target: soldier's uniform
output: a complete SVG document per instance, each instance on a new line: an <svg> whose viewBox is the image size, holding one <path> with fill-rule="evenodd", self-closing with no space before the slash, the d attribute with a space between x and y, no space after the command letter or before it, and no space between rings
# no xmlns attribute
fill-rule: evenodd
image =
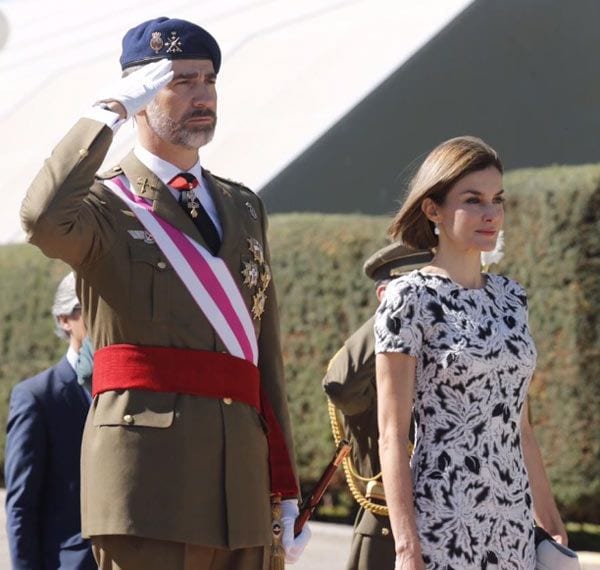
<svg viewBox="0 0 600 570"><path fill-rule="evenodd" d="M82 524L84 536L101 537L96 544L115 534L230 550L245 549L267 564L263 551L271 543L270 478L265 420L253 407L224 393L219 398L168 391L129 388L105 391L95 396L85 429L82 450ZM155 214L203 246L204 238L161 180L131 153L106 175L95 177L114 137L110 127L91 119L81 119L57 146L28 190L21 212L28 239L50 257L62 259L76 270L78 293L97 356L106 348L120 345L190 350L226 356L227 348L187 290L168 259L125 203L106 187L108 179L123 175L129 180L132 192L150 203ZM251 316L258 344L260 385L271 405L289 452L289 467L295 480L292 440L281 356L277 301L270 273L270 257L266 239L267 221L261 199L242 185L217 177L203 169L203 179L215 204L224 237L217 255L224 261ZM138 558L122 568L143 568L145 563ZM170 568L155 559L152 568ZM241 560L235 568L246 568ZM126 368L117 373L127 376Z"/></svg>
<svg viewBox="0 0 600 570"><path fill-rule="evenodd" d="M373 317L368 320L348 339L331 361L322 385L330 400L343 416L344 431L352 446L351 458L352 468L358 477L351 477L365 502L365 506L360 508L355 521L352 545L347 570L376 570L394 567L395 557L394 541L388 516L373 512L378 506L385 505L385 501L376 497L382 493L378 440L377 413L377 398L375 378L374 321ZM426 265L433 256L428 252L415 252L398 243L394 243L378 251L365 262L364 272L376 282L386 281L406 272Z"/></svg>

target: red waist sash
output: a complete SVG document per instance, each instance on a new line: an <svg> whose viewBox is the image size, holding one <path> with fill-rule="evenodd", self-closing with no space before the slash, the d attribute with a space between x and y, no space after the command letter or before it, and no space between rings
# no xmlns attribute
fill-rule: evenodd
<svg viewBox="0 0 600 570"><path fill-rule="evenodd" d="M268 429L269 462L272 493L288 497L298 496L298 490L287 447L283 433L265 392L261 386L259 369L249 361L224 353L164 347L152 347L123 344L116 344L97 350L94 355L93 384L93 396L108 391L134 389L185 394L211 398L229 398L253 406L263 417Z"/></svg>

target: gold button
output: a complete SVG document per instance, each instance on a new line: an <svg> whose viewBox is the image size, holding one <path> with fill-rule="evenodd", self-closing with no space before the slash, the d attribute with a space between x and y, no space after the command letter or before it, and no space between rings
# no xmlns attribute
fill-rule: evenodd
<svg viewBox="0 0 600 570"><path fill-rule="evenodd" d="M227 405L233 404L232 403L232 399L228 397L224 397L226 398L223 398L223 402Z"/></svg>
<svg viewBox="0 0 600 570"><path fill-rule="evenodd" d="M165 269L167 266L165 262L161 261L160 260L157 264L158 268L161 269Z"/></svg>
<svg viewBox="0 0 600 570"><path fill-rule="evenodd" d="M87 157L89 153L87 149L82 148L82 149L79 150L79 154L81 158L83 158Z"/></svg>
<svg viewBox="0 0 600 570"><path fill-rule="evenodd" d="M381 534L384 536L388 536L390 531L389 530L389 529L385 527L381 529Z"/></svg>
<svg viewBox="0 0 600 570"><path fill-rule="evenodd" d="M133 424L134 422L134 418L132 415L128 414L127 414L123 416L123 420L127 423L129 424Z"/></svg>

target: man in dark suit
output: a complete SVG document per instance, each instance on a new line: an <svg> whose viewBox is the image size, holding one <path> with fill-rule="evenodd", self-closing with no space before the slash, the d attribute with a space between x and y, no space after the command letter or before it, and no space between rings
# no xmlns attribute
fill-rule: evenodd
<svg viewBox="0 0 600 570"><path fill-rule="evenodd" d="M75 290L75 276L71 272L62 281L57 290L52 311L55 321L57 334L70 342L67 354L54 366L16 385L12 392L7 430L5 471L6 495L7 531L13 570L69 569L96 570L89 542L81 537L80 506L80 447L85 420L91 401L91 395L78 383L75 369L81 344L86 332Z"/></svg>

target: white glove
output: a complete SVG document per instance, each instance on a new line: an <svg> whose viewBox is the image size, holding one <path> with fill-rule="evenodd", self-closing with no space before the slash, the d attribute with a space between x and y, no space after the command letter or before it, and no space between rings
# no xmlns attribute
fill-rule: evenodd
<svg viewBox="0 0 600 570"><path fill-rule="evenodd" d="M130 118L147 106L157 94L173 77L172 62L166 59L161 60L144 65L139 69L105 89L102 96L96 102L118 101L125 109L127 114L126 118Z"/></svg>
<svg viewBox="0 0 600 570"><path fill-rule="evenodd" d="M285 554L285 559L288 564L293 564L297 562L309 541L311 536L311 530L306 524L298 537L294 538L294 523L299 514L299 509L297 499L286 499L281 502L281 519L283 530L281 541Z"/></svg>

